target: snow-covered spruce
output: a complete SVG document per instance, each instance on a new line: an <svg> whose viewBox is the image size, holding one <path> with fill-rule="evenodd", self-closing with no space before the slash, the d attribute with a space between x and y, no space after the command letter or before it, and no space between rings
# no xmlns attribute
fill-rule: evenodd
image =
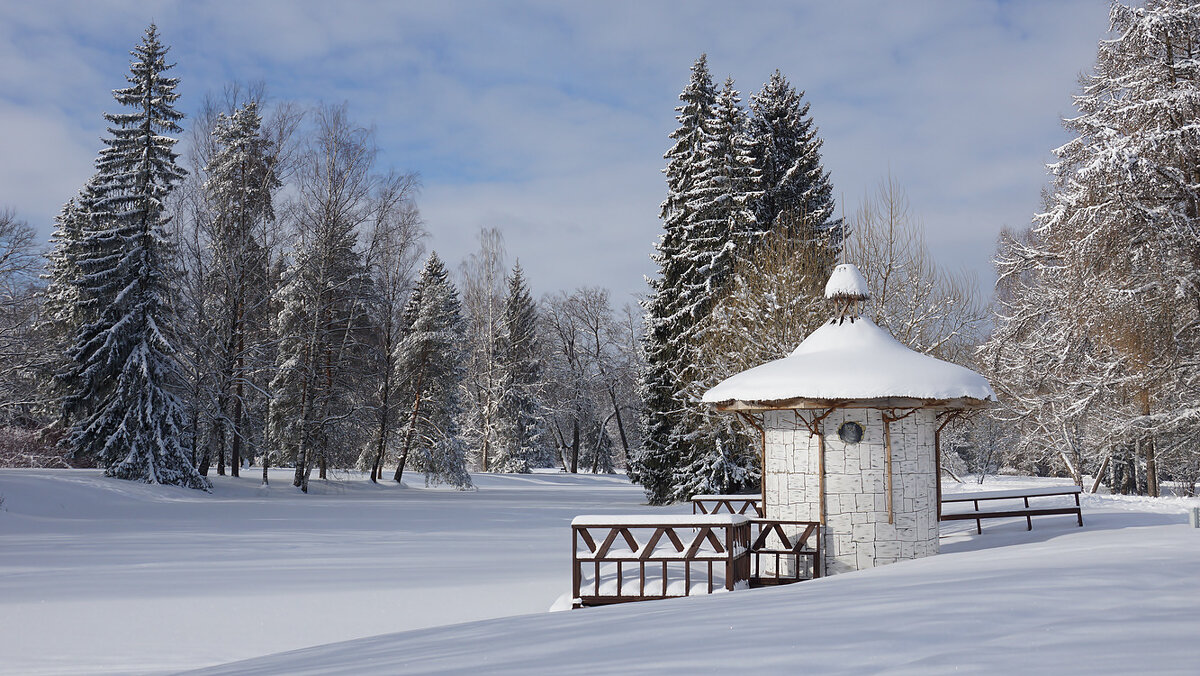
<svg viewBox="0 0 1200 676"><path fill-rule="evenodd" d="M677 107L679 127L671 134L674 144L666 154L668 195L661 209L664 230L653 257L659 268L658 275L650 281L651 295L645 303L647 368L642 382L646 436L642 448L631 461L630 476L644 486L651 504L661 504L688 497L681 494L681 481L694 488L687 471L712 452L727 458L726 445L737 441L727 425L722 436L714 429L726 423L693 404L702 369L699 331L711 312L714 295L713 281L729 271L714 269L713 262L731 264L730 258L721 256L730 240L715 230L726 226L710 212L716 198L701 181L706 165L707 149L713 141L717 94L709 73L706 56L702 55L693 65L689 83L680 95L681 105ZM707 486L705 492L724 493L752 485L756 478L744 463L720 472L709 471L707 476L733 479L727 486ZM719 174L709 170L708 179L716 179Z"/></svg>
<svg viewBox="0 0 1200 676"><path fill-rule="evenodd" d="M424 473L426 484L446 483L464 489L473 486L466 468L466 449L459 432L459 421L462 417L460 388L465 368L463 337L464 324L458 294L441 260L434 251L426 261L403 317L403 338L397 346L397 369L404 379L400 386L402 409L407 417L401 429L401 445L394 481L401 481L406 465Z"/></svg>
<svg viewBox="0 0 1200 676"><path fill-rule="evenodd" d="M548 432L545 428L546 408L542 398L543 376L537 336L538 313L521 267L517 261L509 278L509 291L505 301L501 341L497 356L502 393L497 410L496 431L496 453L492 467L495 471L528 473L534 465L545 461L553 453L547 444Z"/></svg>
<svg viewBox="0 0 1200 676"><path fill-rule="evenodd" d="M172 272L171 255L165 234L164 200L185 172L176 165L175 139L166 134L179 133L182 114L175 109L177 79L165 77L167 48L159 41L156 27L151 25L134 51L128 87L113 91L115 100L132 112L104 115L111 125L96 163L97 175L90 185L89 208L73 261L79 272L75 290L85 322L78 327L68 353L72 361L60 380L71 389L62 401L75 421L67 439L74 455L99 459L109 476L153 483L174 484L208 490L209 484L190 463L180 445L182 414L171 387L179 381L174 349L169 341L168 285Z"/></svg>
<svg viewBox="0 0 1200 676"><path fill-rule="evenodd" d="M840 247L842 219L836 218L832 186L828 172L822 168L820 151L822 143L809 112L810 105L803 100L804 92L798 92L777 69L750 102L749 136L751 141L751 154L763 196L757 200L757 220L765 230L787 225L779 220L789 214L814 225L813 235L829 238L835 250Z"/></svg>

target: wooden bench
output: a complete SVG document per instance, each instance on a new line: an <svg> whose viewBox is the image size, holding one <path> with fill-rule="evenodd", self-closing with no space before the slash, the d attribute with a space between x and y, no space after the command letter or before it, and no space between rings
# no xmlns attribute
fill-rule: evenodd
<svg viewBox="0 0 1200 676"><path fill-rule="evenodd" d="M1079 526L1083 527L1083 522L1079 496L1082 490L1077 486L1020 489L942 495L942 505L961 503L972 503L974 511L962 512L941 513L940 517L941 521L975 520L977 525L977 535L982 533L981 520L987 518L1001 518L1024 517L1027 522L1027 530L1032 530L1032 516L1059 515L1075 515ZM1074 505L1038 506L1030 506L1030 498L1046 498L1055 496L1074 496ZM990 501L1014 501L1021 500L1024 506L1014 506L1002 505L995 509L982 510L979 503Z"/></svg>

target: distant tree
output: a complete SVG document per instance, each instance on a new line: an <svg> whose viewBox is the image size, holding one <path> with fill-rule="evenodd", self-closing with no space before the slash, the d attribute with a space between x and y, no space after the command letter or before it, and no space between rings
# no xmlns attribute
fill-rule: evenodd
<svg viewBox="0 0 1200 676"><path fill-rule="evenodd" d="M459 432L459 421L462 415L460 390L465 369L464 324L458 294L443 263L436 253L431 253L423 268L405 311L403 321L403 338L397 346L397 369L404 379L400 385L406 418L401 434L402 440L394 481L401 482L407 464L424 473L427 483L447 483L461 489L472 486L466 466L465 446Z"/></svg>
<svg viewBox="0 0 1200 676"><path fill-rule="evenodd" d="M41 264L37 234L26 221L20 220L12 210L0 209L0 424L26 428L38 427L44 412L39 392L42 383L38 376L45 368L45 357L50 348L43 332L36 330L43 324L38 313L41 289L37 273Z"/></svg>
<svg viewBox="0 0 1200 676"><path fill-rule="evenodd" d="M497 355L500 397L496 413L496 448L492 463L494 471L528 473L535 466L543 463L550 455L548 440L549 434L545 427L547 412L543 397L545 384L538 334L538 313L520 265L517 261L509 277L509 290L505 300L500 343Z"/></svg>
<svg viewBox="0 0 1200 676"><path fill-rule="evenodd" d="M238 476L245 442L250 436L245 417L248 396L252 390L252 370L257 364L262 342L268 332L267 317L269 295L267 226L275 219L274 194L282 185L276 172L277 153L263 133L257 103L251 100L228 117L221 113L213 130L216 150L206 169L208 179L205 186L213 215L211 279L212 309L217 315L214 329L213 354L219 366L217 407L220 415L215 438L218 445L218 473L224 474L224 448L228 443L231 475Z"/></svg>
<svg viewBox="0 0 1200 676"><path fill-rule="evenodd" d="M151 25L134 51L128 87L113 91L115 100L133 111L105 116L112 126L96 164L95 197L73 261L80 273L76 292L86 321L77 330L69 354L72 361L61 381L71 388L62 401L75 422L67 439L75 455L100 459L108 476L154 483L176 484L207 490L210 484L193 468L180 444L182 413L172 389L180 380L170 335L169 289L173 256L167 245L164 201L185 172L176 165L175 140L166 135L179 132L182 114L173 108L178 80L163 75L169 68L155 25Z"/></svg>
<svg viewBox="0 0 1200 676"><path fill-rule="evenodd" d="M342 107L317 110L317 131L301 162L293 217L301 236L293 259L284 273L276 302L280 310L272 322L278 345L276 372L270 384L269 438L281 456L295 458L294 484L306 492L313 467L319 467L323 479L329 465L350 466L359 456L368 436L368 402L380 360L377 337L378 293L358 246L359 229L369 221L374 180L371 170L375 152L368 131L351 125Z"/></svg>
<svg viewBox="0 0 1200 676"><path fill-rule="evenodd" d="M504 312L503 285L506 254L502 234L495 228L484 228L478 233L479 249L462 262L462 295L467 331L467 359L463 401L464 405L463 437L480 471L489 471L495 456L497 408L503 395L498 352L502 336Z"/></svg>
<svg viewBox="0 0 1200 676"><path fill-rule="evenodd" d="M403 336L403 314L414 279L415 267L423 251L423 239L427 235L415 200L420 178L414 173L391 174L381 181L375 196L366 261L380 294L379 315L375 322L379 329L379 344L382 361L378 375L378 386L375 393L375 434L371 444L365 447L359 465L369 470L372 482L382 480L383 466L395 444L396 431L402 422L404 411L397 395L397 388L402 376L398 369L396 349Z"/></svg>

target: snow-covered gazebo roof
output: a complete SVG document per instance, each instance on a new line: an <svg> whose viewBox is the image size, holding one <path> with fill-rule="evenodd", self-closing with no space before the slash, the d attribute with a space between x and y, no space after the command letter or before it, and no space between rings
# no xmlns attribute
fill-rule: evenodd
<svg viewBox="0 0 1200 676"><path fill-rule="evenodd" d="M815 408L837 405L851 407L899 407L972 408L986 405L997 398L984 377L966 368L911 350L867 318L842 316L833 319L813 332L788 356L750 369L730 377L705 393L702 400L721 410L755 410ZM853 265L844 264L837 267L825 291L830 298L867 298L865 282Z"/></svg>

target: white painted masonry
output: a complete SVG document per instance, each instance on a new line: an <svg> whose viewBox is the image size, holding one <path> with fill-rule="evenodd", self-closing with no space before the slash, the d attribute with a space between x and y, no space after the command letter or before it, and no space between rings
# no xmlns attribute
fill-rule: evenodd
<svg viewBox="0 0 1200 676"><path fill-rule="evenodd" d="M884 436L883 409L836 409L819 423L825 436L825 508L824 574L841 573L938 553L934 443L935 410L920 409L891 424L893 522L889 523L887 504L887 460ZM799 416L809 421L824 411L786 410L766 412L765 503L766 518L805 521L820 521L819 442ZM842 422L858 422L864 430L863 439L857 444L843 443L836 433ZM900 409L892 418L908 412Z"/></svg>

